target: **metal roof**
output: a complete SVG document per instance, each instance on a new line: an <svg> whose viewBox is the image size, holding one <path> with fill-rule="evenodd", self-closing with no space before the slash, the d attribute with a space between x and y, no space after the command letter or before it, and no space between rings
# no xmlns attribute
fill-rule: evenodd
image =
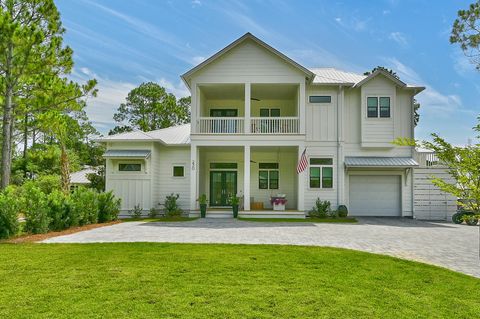
<svg viewBox="0 0 480 319"><path fill-rule="evenodd" d="M150 150L107 150L103 155L103 157L108 158L116 157L117 158L147 158L150 156L151 152Z"/></svg>
<svg viewBox="0 0 480 319"><path fill-rule="evenodd" d="M414 167L419 165L413 158L407 157L345 157L345 166L348 167Z"/></svg>
<svg viewBox="0 0 480 319"><path fill-rule="evenodd" d="M348 72L344 71L333 68L315 68L310 70L315 73L315 77L312 84L340 84L353 85L365 79L366 77L365 75L357 74L358 73Z"/></svg>
<svg viewBox="0 0 480 319"><path fill-rule="evenodd" d="M186 145L190 144L190 124L185 124L147 132L137 131L118 134L104 137L95 140L99 142L122 141L157 141L162 143L166 145Z"/></svg>
<svg viewBox="0 0 480 319"><path fill-rule="evenodd" d="M88 174L94 174L96 173L96 169L94 168L87 168L80 171L75 172L70 174L70 183L73 184L90 184L90 182L87 177Z"/></svg>

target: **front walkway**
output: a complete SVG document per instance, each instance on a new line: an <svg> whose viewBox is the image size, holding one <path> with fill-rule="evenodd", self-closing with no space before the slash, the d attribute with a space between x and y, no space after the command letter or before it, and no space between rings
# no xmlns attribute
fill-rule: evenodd
<svg viewBox="0 0 480 319"><path fill-rule="evenodd" d="M358 224L341 224L283 223L248 222L229 219L201 219L189 222L160 222L154 223L128 222L63 236L51 238L43 241L49 243L83 243L106 242L154 242L268 244L306 245L339 247L384 254L434 264L475 276L480 278L479 245L479 227L419 221L408 219L360 218Z"/></svg>

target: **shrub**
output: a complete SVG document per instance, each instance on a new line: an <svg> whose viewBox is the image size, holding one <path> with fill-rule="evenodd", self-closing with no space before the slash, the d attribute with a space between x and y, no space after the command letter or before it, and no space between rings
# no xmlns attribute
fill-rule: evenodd
<svg viewBox="0 0 480 319"><path fill-rule="evenodd" d="M330 201L323 201L318 198L317 199L315 205L309 212L309 217L326 218L330 213L330 208L331 204Z"/></svg>
<svg viewBox="0 0 480 319"><path fill-rule="evenodd" d="M71 209L70 204L69 197L62 192L58 190L54 190L47 196L47 200L48 216L50 219L49 229L55 231L63 230L69 227L69 214Z"/></svg>
<svg viewBox="0 0 480 319"><path fill-rule="evenodd" d="M131 216L131 218L135 218L136 219L141 218L143 210L143 208L139 205L141 204L134 205L134 208L131 210L129 212Z"/></svg>
<svg viewBox="0 0 480 319"><path fill-rule="evenodd" d="M346 206L344 205L340 205L337 210L338 212L338 216L342 218L344 218L348 216L348 210Z"/></svg>
<svg viewBox="0 0 480 319"><path fill-rule="evenodd" d="M40 175L42 176L38 176L35 180L29 180L25 182L23 186L26 187L36 186L37 187L45 194L49 194L53 192L55 190L61 190L61 179L59 175Z"/></svg>
<svg viewBox="0 0 480 319"><path fill-rule="evenodd" d="M8 187L4 192L0 194L0 239L5 239L13 236L17 234L19 230L18 214L21 207L21 203L11 187Z"/></svg>
<svg viewBox="0 0 480 319"><path fill-rule="evenodd" d="M155 208L152 207L149 211L148 216L150 218L157 218L159 214L159 210Z"/></svg>
<svg viewBox="0 0 480 319"><path fill-rule="evenodd" d="M169 217L177 216L181 216L183 213L183 211L179 206L177 202L178 198L179 198L179 194L175 194L171 193L173 194L168 195L165 200L164 203L165 215Z"/></svg>
<svg viewBox="0 0 480 319"><path fill-rule="evenodd" d="M94 190L83 187L78 187L71 195L71 219L72 223L70 226L84 225L97 223L98 219L98 210L99 210L97 194Z"/></svg>
<svg viewBox="0 0 480 319"><path fill-rule="evenodd" d="M105 192L97 194L98 202L98 220L100 223L112 221L117 219L120 209L121 200L116 198L111 191L109 192Z"/></svg>
<svg viewBox="0 0 480 319"><path fill-rule="evenodd" d="M47 196L42 192L40 188L36 186L32 183L27 183L23 185L21 193L24 199L25 204L24 208L25 222L25 231L31 233L35 234L44 233L48 232L50 222L50 218L48 215L48 209Z"/></svg>

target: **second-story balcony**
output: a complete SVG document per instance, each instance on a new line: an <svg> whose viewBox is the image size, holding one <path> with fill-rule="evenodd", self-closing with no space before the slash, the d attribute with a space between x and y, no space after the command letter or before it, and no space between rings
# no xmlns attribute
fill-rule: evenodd
<svg viewBox="0 0 480 319"><path fill-rule="evenodd" d="M199 85L197 90L199 97L197 101L197 110L196 117L192 117L192 121L195 121L195 134L269 134L273 135L284 134L301 134L301 126L299 114L300 101L298 84L251 84L211 84Z"/></svg>

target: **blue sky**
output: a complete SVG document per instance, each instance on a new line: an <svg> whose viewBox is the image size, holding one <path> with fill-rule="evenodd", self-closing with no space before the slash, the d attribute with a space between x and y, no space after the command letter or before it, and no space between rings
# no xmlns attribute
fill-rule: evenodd
<svg viewBox="0 0 480 319"><path fill-rule="evenodd" d="M425 85L428 89L417 96L422 105L420 123L416 130L416 136L421 139L427 138L431 132L436 132L456 144L464 144L475 135L472 129L480 112L480 75L457 47L449 43L449 35L457 10L467 7L470 1L375 0L369 1L285 1L277 0L219 1L201 0L185 1L125 0L105 1L83 0L56 0L66 30L65 42L74 49L75 68L73 77L78 80L95 77L99 82L99 97L88 101L88 113L97 128L103 133L115 125L112 118L114 112L130 90L146 80L157 82L179 97L190 94L178 77L183 73L245 33L250 32L306 67L332 67L362 73L378 65L392 68L408 83Z"/></svg>

